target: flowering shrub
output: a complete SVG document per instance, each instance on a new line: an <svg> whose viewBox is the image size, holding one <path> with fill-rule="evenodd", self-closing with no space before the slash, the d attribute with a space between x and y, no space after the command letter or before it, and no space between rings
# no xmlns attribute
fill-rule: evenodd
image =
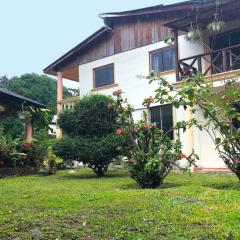
<svg viewBox="0 0 240 240"><path fill-rule="evenodd" d="M171 140L167 135L160 130L155 125L148 122L148 113L150 105L154 102L154 97L145 98L143 104L147 109L143 113L143 119L135 124L133 117L133 107L127 103L127 100L122 98L122 91L115 91L113 94L116 101L115 109L119 113L118 120L119 125L123 128L115 130L117 135L124 134L131 139L131 148L129 148L125 154L129 158L128 165L130 170L130 174L133 179L144 188L155 188L162 184L165 178L173 168L177 166L176 162L182 157L187 158L191 165L194 163L194 158L195 154L193 153L189 156L184 155L181 150L182 146L178 135L175 140ZM186 127L186 124L177 124L178 129Z"/></svg>

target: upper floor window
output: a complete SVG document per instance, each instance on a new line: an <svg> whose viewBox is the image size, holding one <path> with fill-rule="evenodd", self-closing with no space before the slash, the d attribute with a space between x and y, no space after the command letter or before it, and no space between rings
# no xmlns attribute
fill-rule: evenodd
<svg viewBox="0 0 240 240"><path fill-rule="evenodd" d="M176 68L175 49L174 47L166 47L168 48L163 48L152 52L150 53L151 69L152 71L156 72L160 72L172 70Z"/></svg>
<svg viewBox="0 0 240 240"><path fill-rule="evenodd" d="M102 87L105 86L109 85L114 84L114 64L112 64L104 66L94 69L94 88Z"/></svg>

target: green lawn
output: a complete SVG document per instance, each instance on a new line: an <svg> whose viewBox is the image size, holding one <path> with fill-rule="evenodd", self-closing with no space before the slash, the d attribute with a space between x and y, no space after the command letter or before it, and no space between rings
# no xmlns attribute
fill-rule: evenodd
<svg viewBox="0 0 240 240"><path fill-rule="evenodd" d="M142 190L130 179L126 171L115 171L109 172L106 178L98 179L89 170L76 170L74 174L70 169L51 176L34 176L0 179L0 239L44 239L69 239L98 240L103 239L111 240L120 239L124 240L177 239L240 239L240 185L234 175L195 174L190 178L188 174L172 174L167 178L163 187L155 190Z"/></svg>

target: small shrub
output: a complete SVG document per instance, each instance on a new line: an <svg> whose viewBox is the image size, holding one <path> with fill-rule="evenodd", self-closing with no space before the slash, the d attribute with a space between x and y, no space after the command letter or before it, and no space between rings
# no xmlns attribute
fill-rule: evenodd
<svg viewBox="0 0 240 240"><path fill-rule="evenodd" d="M47 150L47 154L45 159L43 163L43 166L47 169L49 174L51 174L55 173L59 166L62 164L63 160L59 157L56 156L53 152L51 147L50 146Z"/></svg>
<svg viewBox="0 0 240 240"><path fill-rule="evenodd" d="M71 164L72 161L77 161L81 162L91 168L92 168L95 173L99 176L103 176L105 171L107 170L109 164L114 158L120 154L121 150L120 146L124 145L125 140L122 136L118 136L113 133L100 137L95 137L91 136L85 137L74 137L76 138L66 136L62 139L55 145L53 149L55 154L64 159L65 164Z"/></svg>

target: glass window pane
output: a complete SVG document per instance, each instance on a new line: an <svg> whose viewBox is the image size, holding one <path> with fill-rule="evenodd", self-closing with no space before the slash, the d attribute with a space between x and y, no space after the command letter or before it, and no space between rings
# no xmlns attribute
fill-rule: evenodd
<svg viewBox="0 0 240 240"><path fill-rule="evenodd" d="M159 129L163 130L164 134L168 132L168 136L171 140L172 139L174 138L173 129L172 131L173 125L173 120L172 105L170 104L166 105L164 105L153 107L150 108L151 119L151 123L155 123L156 125Z"/></svg>
<svg viewBox="0 0 240 240"><path fill-rule="evenodd" d="M95 71L94 76L95 74L95 88L113 84L114 82L114 69L113 65L109 65L104 67L103 67L93 70Z"/></svg>
<svg viewBox="0 0 240 240"><path fill-rule="evenodd" d="M163 57L162 50L161 50L151 53L151 70L155 72L159 72L164 71L163 64Z"/></svg>
<svg viewBox="0 0 240 240"><path fill-rule="evenodd" d="M163 55L163 59L164 71L166 71L171 70L176 68L175 60L176 62L175 55L175 49L173 48L166 48L165 50L164 48Z"/></svg>
<svg viewBox="0 0 240 240"><path fill-rule="evenodd" d="M151 70L155 72L159 72L171 70L176 68L175 50L176 49L172 47L170 48L164 48L157 51L152 52L151 55Z"/></svg>

